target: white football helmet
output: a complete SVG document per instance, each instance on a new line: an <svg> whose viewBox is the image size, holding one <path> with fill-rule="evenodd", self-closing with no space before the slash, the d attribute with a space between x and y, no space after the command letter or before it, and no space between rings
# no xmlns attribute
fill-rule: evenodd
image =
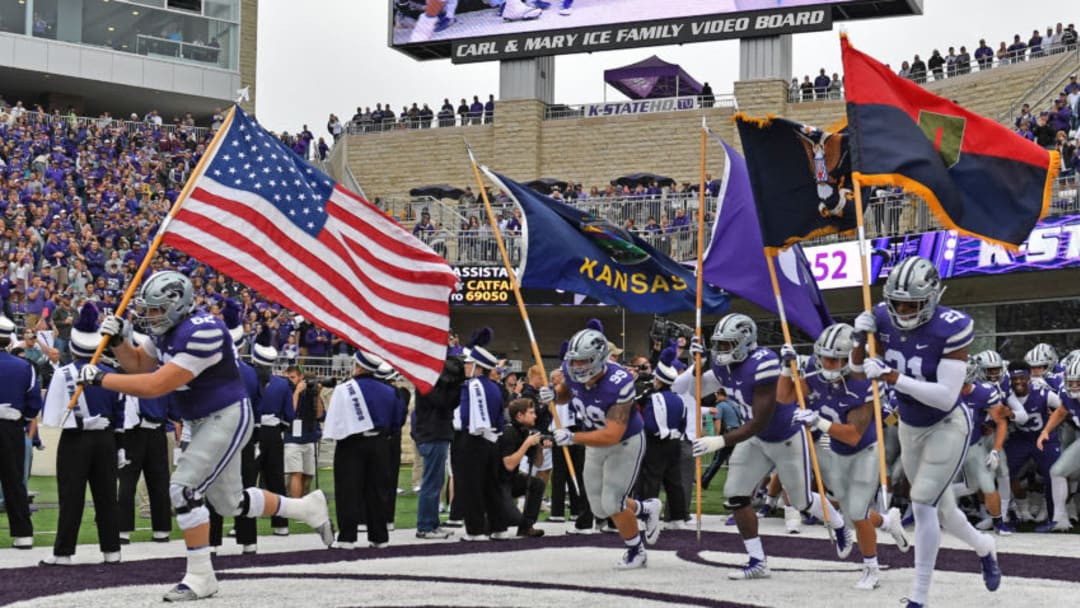
<svg viewBox="0 0 1080 608"><path fill-rule="evenodd" d="M717 324L710 339L710 343L715 365L726 366L744 361L757 346L757 331L756 324L749 316L739 313L730 313L722 318Z"/></svg>
<svg viewBox="0 0 1080 608"><path fill-rule="evenodd" d="M930 260L919 256L913 256L903 260L890 271L883 290L889 314L895 326L902 330L910 330L926 323L932 319L944 289L937 269ZM916 311L902 314L897 310L897 304L908 303L916 305Z"/></svg>
<svg viewBox="0 0 1080 608"><path fill-rule="evenodd" d="M1005 372L1005 363L1000 354L993 350L987 350L979 352L973 357L978 368L977 378L984 381L998 384L1004 376Z"/></svg>
<svg viewBox="0 0 1080 608"><path fill-rule="evenodd" d="M1024 355L1024 361L1033 368L1040 367L1046 368L1046 371L1052 371L1058 360L1057 354L1054 348L1050 345L1046 343L1038 343Z"/></svg>
<svg viewBox="0 0 1080 608"><path fill-rule="evenodd" d="M156 335L163 335L182 321L191 313L194 307L193 287L189 278L181 273L174 271L158 271L146 280L134 301L135 309L134 323L136 328L145 333Z"/></svg>
<svg viewBox="0 0 1080 608"><path fill-rule="evenodd" d="M564 358L565 366L568 374L574 382L586 383L605 370L610 356L610 351L606 337L599 331L591 328L577 332L569 341Z"/></svg>
<svg viewBox="0 0 1080 608"><path fill-rule="evenodd" d="M830 382L835 382L849 373L849 356L854 347L854 328L850 325L843 323L836 323L825 328L825 329L814 344L815 366L820 372L823 378ZM825 369L821 361L822 357L840 359L843 363L839 369Z"/></svg>
<svg viewBox="0 0 1080 608"><path fill-rule="evenodd" d="M1080 357L1075 357L1064 371L1064 385L1066 393L1074 399L1080 399Z"/></svg>

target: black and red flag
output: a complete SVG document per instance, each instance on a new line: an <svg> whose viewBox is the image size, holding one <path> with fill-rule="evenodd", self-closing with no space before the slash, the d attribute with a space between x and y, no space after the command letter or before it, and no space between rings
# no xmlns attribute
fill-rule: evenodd
<svg viewBox="0 0 1080 608"><path fill-rule="evenodd" d="M1059 169L1058 154L1027 140L1006 127L925 90L922 86L893 74L888 67L852 47L846 36L841 37L853 178L862 186L897 186L924 199L941 222L950 229L1016 250L1049 208L1052 184Z"/></svg>

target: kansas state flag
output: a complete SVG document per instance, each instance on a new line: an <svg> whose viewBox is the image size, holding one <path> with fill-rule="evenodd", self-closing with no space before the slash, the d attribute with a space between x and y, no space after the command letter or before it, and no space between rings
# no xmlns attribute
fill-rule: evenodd
<svg viewBox="0 0 1080 608"><path fill-rule="evenodd" d="M833 133L781 118L753 119L741 113L734 117L739 131L764 244L771 254L798 241L827 234L853 232L856 226L852 186L850 157L846 132Z"/></svg>
<svg viewBox="0 0 1080 608"><path fill-rule="evenodd" d="M724 173L712 241L704 255L702 270L704 280L739 296L778 315L776 299L772 291L767 264L772 263L765 254L746 162L734 149L718 138L726 153ZM787 317L813 340L832 320L800 246L796 245L776 254L777 276Z"/></svg>
<svg viewBox="0 0 1080 608"><path fill-rule="evenodd" d="M922 197L945 227L1016 250L1048 209L1052 185L1060 164L1057 152L1044 149L994 121L971 112L891 72L886 66L853 48L845 35L841 39L848 121L850 127L853 177L863 185L899 186Z"/></svg>
<svg viewBox="0 0 1080 608"><path fill-rule="evenodd" d="M631 312L661 314L696 309L695 276L690 270L609 221L540 194L483 166L483 171L519 204L524 214L523 236L526 255L517 273L521 286L530 288L559 289L589 296L607 304L625 307ZM727 295L717 288L705 285L702 309L705 314L719 314L726 311L729 301Z"/></svg>

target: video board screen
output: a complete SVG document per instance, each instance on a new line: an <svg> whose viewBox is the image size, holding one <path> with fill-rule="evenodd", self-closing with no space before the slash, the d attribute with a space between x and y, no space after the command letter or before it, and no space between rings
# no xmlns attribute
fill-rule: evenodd
<svg viewBox="0 0 1080 608"><path fill-rule="evenodd" d="M746 38L831 29L834 18L861 18L921 12L921 0L456 0L391 0L390 46L420 59L450 57L454 63L474 62L725 39Z"/></svg>

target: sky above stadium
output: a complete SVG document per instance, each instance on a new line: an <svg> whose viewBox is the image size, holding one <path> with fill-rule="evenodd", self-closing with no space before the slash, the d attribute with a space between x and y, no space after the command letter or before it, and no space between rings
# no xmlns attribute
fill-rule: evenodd
<svg viewBox="0 0 1080 608"><path fill-rule="evenodd" d="M454 66L448 59L420 62L388 47L387 29L389 4L388 0L318 0L310 3L287 0L261 0L259 9L258 84L257 116L263 124L276 131L295 131L305 122L317 136L328 136L325 125L331 111L347 122L359 105L374 107L376 103L390 104L398 114L404 105L428 103L436 112L446 96L455 106L461 97L498 95L498 62ZM794 35L793 75L814 77L823 66L829 74L842 71L837 28L844 27L856 46L895 68L918 52L925 61L936 47L945 55L949 46L966 45L971 53L983 37L994 50L1002 40L1010 43L1016 33L1026 42L1035 28L1044 33L1047 26L1076 18L1060 0L1026 0L1019 12L1015 0L924 0L924 15L843 23L828 32ZM708 81L717 95L730 94L738 77L738 41L723 41L560 56L556 60L555 101L570 104L625 99L619 92L603 84L603 71L655 55L679 64L698 81ZM578 0L588 2L619 0Z"/></svg>

